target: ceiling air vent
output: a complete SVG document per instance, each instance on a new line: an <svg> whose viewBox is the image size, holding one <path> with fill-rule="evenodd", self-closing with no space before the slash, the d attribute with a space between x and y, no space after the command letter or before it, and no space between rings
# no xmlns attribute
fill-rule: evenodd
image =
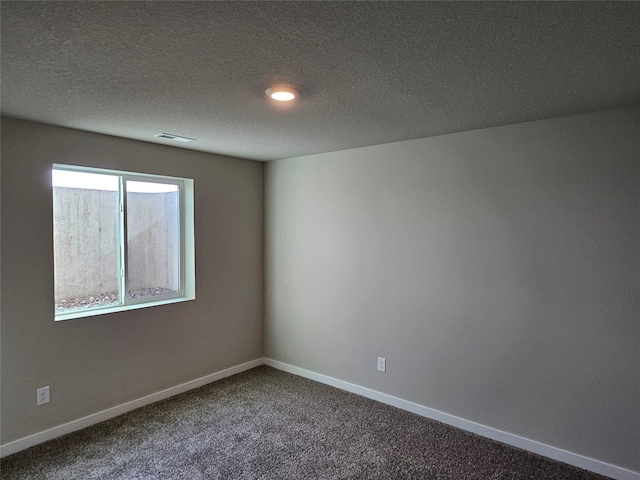
<svg viewBox="0 0 640 480"><path fill-rule="evenodd" d="M181 142L191 142L196 140L194 139L180 136L172 134L166 133L161 133L154 135L154 137L164 139L176 141Z"/></svg>

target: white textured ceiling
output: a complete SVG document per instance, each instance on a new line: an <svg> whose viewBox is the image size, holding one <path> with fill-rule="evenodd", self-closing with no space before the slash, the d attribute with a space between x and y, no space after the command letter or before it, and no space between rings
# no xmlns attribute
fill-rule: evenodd
<svg viewBox="0 0 640 480"><path fill-rule="evenodd" d="M2 114L10 116L147 141L260 160L299 156L577 113L640 102L640 2L114 2L1 2ZM297 104L278 108L263 93L272 84L287 84L301 90ZM161 131L198 139L184 146L152 138Z"/></svg>

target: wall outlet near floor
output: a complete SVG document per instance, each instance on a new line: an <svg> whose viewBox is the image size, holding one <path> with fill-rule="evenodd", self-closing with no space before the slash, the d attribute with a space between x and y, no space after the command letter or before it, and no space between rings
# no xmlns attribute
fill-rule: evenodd
<svg viewBox="0 0 640 480"><path fill-rule="evenodd" d="M377 370L382 372L386 372L386 359L382 357L378 357L377 360Z"/></svg>
<svg viewBox="0 0 640 480"><path fill-rule="evenodd" d="M37 406L38 406L49 403L50 401L50 388L49 386L45 386L37 389Z"/></svg>

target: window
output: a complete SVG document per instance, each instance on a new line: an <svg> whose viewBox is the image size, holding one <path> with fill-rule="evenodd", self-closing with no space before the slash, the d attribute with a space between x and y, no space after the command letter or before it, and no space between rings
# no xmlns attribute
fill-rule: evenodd
<svg viewBox="0 0 640 480"><path fill-rule="evenodd" d="M194 299L195 293L193 230L193 180L181 178L54 164L52 172L53 200L55 319L62 320Z"/></svg>

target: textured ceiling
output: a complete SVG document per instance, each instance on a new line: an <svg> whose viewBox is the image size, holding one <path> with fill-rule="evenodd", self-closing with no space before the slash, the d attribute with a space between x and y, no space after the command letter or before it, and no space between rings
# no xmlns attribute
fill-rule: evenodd
<svg viewBox="0 0 640 480"><path fill-rule="evenodd" d="M266 160L332 151L640 103L640 2L156 2L1 2L2 114L10 116L147 141L253 159ZM287 84L300 90L301 98L293 105L276 107L263 93L272 84ZM152 138L161 131L198 139L184 146Z"/></svg>

